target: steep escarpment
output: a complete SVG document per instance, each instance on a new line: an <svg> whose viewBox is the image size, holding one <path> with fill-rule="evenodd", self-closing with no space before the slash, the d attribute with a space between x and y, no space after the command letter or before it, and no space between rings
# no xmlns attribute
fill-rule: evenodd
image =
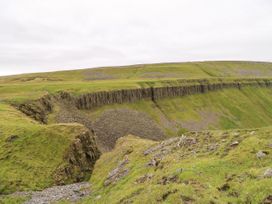
<svg viewBox="0 0 272 204"><path fill-rule="evenodd" d="M18 106L21 111L33 118L43 123L47 123L49 114L53 112L57 113L54 121L57 123L71 123L76 122L82 124L97 136L97 142L100 150L107 151L112 149L117 139L128 134L133 134L144 138L158 140L165 138L168 133L164 131L170 131L172 135L177 135L185 129L192 130L196 130L209 127L209 125L215 125L223 120L228 122L229 115L225 113L215 112L204 108L199 110L200 116L206 116L199 119L205 118L206 123L198 122L176 118L175 120L168 114L167 106L160 102L164 99L173 97L188 96L200 93L202 94L225 89L231 89L242 90L247 87L266 88L272 87L272 81L267 79L255 79L237 80L225 81L219 79L215 81L203 80L180 80L179 85L173 86L155 87L109 91L102 91L75 96L66 92L60 92L56 94L44 96L43 98L25 103ZM114 104L135 103L141 100L148 100L154 103L154 109L160 112L155 114L157 118L156 121L143 111L130 110L126 108L115 109L106 111L97 118L91 118L84 110L92 110L98 107ZM177 109L175 111L185 112ZM208 112L214 114L204 114ZM221 112L226 110L220 109Z"/></svg>
<svg viewBox="0 0 272 204"><path fill-rule="evenodd" d="M180 135L185 131L194 131L212 128L212 129L229 128L241 128L260 127L260 123L266 124L270 122L260 122L264 119L270 121L270 112L262 102L256 99L267 100L268 93L261 94L261 89L270 90L267 88L272 87L271 80L264 79L253 80L234 80L230 81L218 80L213 82L206 80L180 80L179 85L173 86L143 88L111 91L103 91L75 96L66 92L62 92L52 95L47 95L40 99L19 105L18 108L23 112L42 123L48 123L49 116L49 123L78 123L82 124L95 134L98 149L103 152L112 150L117 140L125 135L133 134L143 138L155 140L160 140L170 136ZM240 99L245 102L260 115L267 113L261 119L256 117L254 113L243 112L244 106L238 102ZM250 91L244 91L249 87L257 91L261 95L246 96ZM221 91L216 94L211 96L213 105L204 98L214 91ZM196 96L195 102L199 100L199 103L194 105L186 99L190 96ZM187 96L183 98L185 101L178 102L174 97ZM98 116L93 117L92 112L99 111ZM230 90L227 94L226 99L223 90ZM252 98L257 97L252 103ZM227 98L233 98L230 102ZM139 104L137 105L133 108L133 104ZM230 106L235 103L235 107ZM198 93L202 94L197 97ZM229 101L227 104L223 102ZM105 106L104 110L101 106ZM258 124L256 120L260 121Z"/></svg>
<svg viewBox="0 0 272 204"><path fill-rule="evenodd" d="M43 123L47 123L47 114L53 110L54 102L61 102L68 103L74 106L78 109L90 109L104 105L115 104L130 103L145 99L150 99L154 101L160 99L170 97L184 96L189 95L230 88L235 88L240 89L247 86L266 87L272 87L272 80L266 79L244 79L229 81L225 81L219 79L215 81L203 80L180 80L178 85L174 86L154 87L133 89L129 89L110 91L103 91L79 95L80 96L73 96L68 93L64 92L60 92L56 94L52 95L46 95L40 99L22 104L17 108L27 115Z"/></svg>
<svg viewBox="0 0 272 204"><path fill-rule="evenodd" d="M210 91L214 91L222 89L231 88L237 88L239 89L246 86L272 87L272 80L257 80L241 80L229 82L226 82L219 80L215 82L210 82L207 80L179 80L180 85L175 86L155 87L122 90L112 91L109 92L105 91L93 93L85 94L80 96L76 98L75 102L78 109L89 109L100 106L109 104L120 103L127 103L134 102L139 100L146 99L157 100L163 98L190 95L200 93L204 93Z"/></svg>
<svg viewBox="0 0 272 204"><path fill-rule="evenodd" d="M59 102L64 103L73 103L74 99L69 93L60 91L56 94L48 95L46 95L40 98L40 99L28 101L28 102L17 105L15 105L19 110L28 116L42 123L46 124L47 122L47 115L52 112L54 107L55 103Z"/></svg>
<svg viewBox="0 0 272 204"><path fill-rule="evenodd" d="M54 104L53 103L52 98L53 100L53 96L47 95L37 100L32 101L27 103L20 104L17 108L28 116L42 123L47 123L47 116L53 109Z"/></svg>
<svg viewBox="0 0 272 204"><path fill-rule="evenodd" d="M90 175L95 162L99 158L100 152L97 148L94 134L82 125L74 123L66 124L58 124L42 125L30 119L10 105L0 103L0 111L2 115L0 118L0 168L0 194L5 194L17 191L40 190L56 184L74 182L88 179Z"/></svg>
<svg viewBox="0 0 272 204"><path fill-rule="evenodd" d="M65 154L63 158L65 162L58 167L53 176L56 184L63 184L68 183L79 182L85 180L89 178L92 172L94 165L96 161L100 156L100 152L97 147L96 140L95 142L94 134L89 131L84 131L77 136L71 144Z"/></svg>

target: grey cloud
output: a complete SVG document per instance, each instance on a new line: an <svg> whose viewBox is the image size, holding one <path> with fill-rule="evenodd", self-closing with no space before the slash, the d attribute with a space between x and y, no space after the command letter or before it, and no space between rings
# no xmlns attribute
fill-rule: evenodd
<svg viewBox="0 0 272 204"><path fill-rule="evenodd" d="M1 0L0 5L0 75L13 74L24 72L49 71L61 69L72 69L84 67L90 67L171 61L214 60L257 60L272 61L272 4L270 0L177 0L139 0L135 1L119 0L112 1L104 0L49 0L45 1L39 0Z"/></svg>

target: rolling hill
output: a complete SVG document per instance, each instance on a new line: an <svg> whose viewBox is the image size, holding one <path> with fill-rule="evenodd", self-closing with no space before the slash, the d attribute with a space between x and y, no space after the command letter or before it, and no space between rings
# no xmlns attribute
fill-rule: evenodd
<svg viewBox="0 0 272 204"><path fill-rule="evenodd" d="M137 65L121 67L110 67L57 72L28 74L0 77L0 194L4 195L19 191L41 190L54 185L60 185L89 180L93 186L91 195L79 202L86 203L141 203L172 203L177 200L184 203L259 203L268 198L271 192L271 178L263 175L271 166L271 151L272 137L271 132L272 118L272 63L260 62L235 62L220 61L216 62L199 62ZM19 202L18 197L1 196L0 202Z"/></svg>

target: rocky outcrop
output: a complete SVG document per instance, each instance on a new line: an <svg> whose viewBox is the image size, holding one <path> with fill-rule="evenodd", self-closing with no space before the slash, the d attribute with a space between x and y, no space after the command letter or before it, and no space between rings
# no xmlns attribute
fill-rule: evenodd
<svg viewBox="0 0 272 204"><path fill-rule="evenodd" d="M110 92L104 91L86 94L79 96L76 100L76 104L77 108L82 109L89 109L103 105L118 103L133 102L143 99L148 98L150 98L151 94L151 88L143 88L139 89L127 89L123 90L109 91Z"/></svg>
<svg viewBox="0 0 272 204"><path fill-rule="evenodd" d="M110 172L109 172L108 176L104 182L104 186L107 186L111 184L115 184L117 182L122 178L126 176L129 172L129 168L126 167L126 166L129 162L129 161L127 154L123 161L121 161L117 167Z"/></svg>
<svg viewBox="0 0 272 204"><path fill-rule="evenodd" d="M88 131L85 131L77 136L73 142L68 149L66 153L63 158L65 162L59 167L57 169L54 173L53 178L54 176L55 183L61 185L67 183L79 182L85 180L89 178L92 172L94 165L96 161L100 156L100 152L97 147L95 140L94 134Z"/></svg>
<svg viewBox="0 0 272 204"><path fill-rule="evenodd" d="M184 81L182 80L178 81L180 85L176 86L151 87L147 88L129 89L124 90L108 91L104 91L86 94L81 95L74 100L75 104L78 109L90 109L101 106L109 104L124 103L129 103L137 101L144 99L149 99L154 101L162 98L182 96L190 95L200 93L204 93L210 91L214 91L222 89L231 88L236 88L240 89L245 86L268 87L272 87L272 80L259 79L259 80L253 79L255 80L246 79L248 80L241 80L237 81L225 82L220 80L215 82L210 82L207 80L188 80Z"/></svg>
<svg viewBox="0 0 272 204"><path fill-rule="evenodd" d="M21 104L18 107L18 109L28 116L42 123L47 123L47 114L49 114L53 109L53 96L47 95L43 97L37 100L36 100Z"/></svg>
<svg viewBox="0 0 272 204"><path fill-rule="evenodd" d="M40 122L45 123L47 122L47 114L53 110L53 106L55 102L64 103L68 103L78 109L90 109L101 106L111 104L132 103L144 99L148 99L155 101L162 98L182 96L190 95L200 93L205 93L210 91L214 91L229 88L235 88L240 89L247 86L264 87L272 87L272 80L266 79L240 79L229 81L224 81L220 79L215 81L203 80L179 80L177 81L179 85L175 86L171 86L153 87L146 88L130 89L107 91L103 91L85 94L78 96L73 96L68 93L64 92L60 92L56 94L52 95L46 95L40 99L22 104L18 106L18 109L22 111L22 112Z"/></svg>
<svg viewBox="0 0 272 204"><path fill-rule="evenodd" d="M45 124L47 123L47 115L52 112L56 103L63 103L75 106L75 99L73 96L66 92L61 91L56 94L42 96L40 99L30 101L17 105L15 105L15 107L28 116L34 119L35 120Z"/></svg>

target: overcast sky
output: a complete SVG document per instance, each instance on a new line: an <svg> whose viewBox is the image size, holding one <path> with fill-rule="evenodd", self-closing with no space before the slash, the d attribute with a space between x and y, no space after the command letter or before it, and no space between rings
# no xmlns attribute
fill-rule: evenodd
<svg viewBox="0 0 272 204"><path fill-rule="evenodd" d="M111 65L120 65L141 63L210 60L247 60L272 61L272 0L0 0L0 75L34 72L93 67Z"/></svg>

